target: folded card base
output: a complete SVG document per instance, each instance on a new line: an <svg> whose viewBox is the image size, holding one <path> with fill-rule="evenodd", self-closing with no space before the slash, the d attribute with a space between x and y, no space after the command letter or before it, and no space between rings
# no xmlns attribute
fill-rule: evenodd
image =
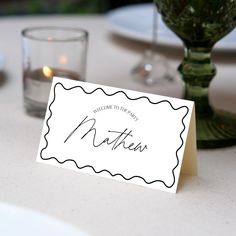
<svg viewBox="0 0 236 236"><path fill-rule="evenodd" d="M193 106L189 128L184 154L182 166L180 175L181 174L192 175L197 175L197 163L196 154L197 150L196 141L196 128L195 113L195 109Z"/></svg>

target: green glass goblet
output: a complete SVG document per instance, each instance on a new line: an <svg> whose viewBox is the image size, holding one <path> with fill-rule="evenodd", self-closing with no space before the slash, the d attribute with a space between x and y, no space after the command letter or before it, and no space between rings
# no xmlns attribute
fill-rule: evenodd
<svg viewBox="0 0 236 236"><path fill-rule="evenodd" d="M217 112L209 105L208 91L209 85L216 73L216 69L211 60L211 54L214 44L234 29L236 25L236 0L154 0L158 10L161 15L164 22L183 42L185 47L184 52L184 58L178 69L182 75L183 80L185 83L185 93L184 98L195 102L196 113L197 139L198 148L211 148L222 147L236 144L236 116L225 112Z"/></svg>

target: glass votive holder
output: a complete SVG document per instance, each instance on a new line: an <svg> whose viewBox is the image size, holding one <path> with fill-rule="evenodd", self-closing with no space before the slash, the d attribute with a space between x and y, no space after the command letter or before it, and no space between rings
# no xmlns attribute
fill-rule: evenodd
<svg viewBox="0 0 236 236"><path fill-rule="evenodd" d="M45 114L53 76L61 77L74 80L85 81L86 63L88 40L88 33L86 30L73 28L61 27L35 27L31 28L27 28L22 31L23 66L23 89L24 105L26 113L33 116L44 118Z"/></svg>

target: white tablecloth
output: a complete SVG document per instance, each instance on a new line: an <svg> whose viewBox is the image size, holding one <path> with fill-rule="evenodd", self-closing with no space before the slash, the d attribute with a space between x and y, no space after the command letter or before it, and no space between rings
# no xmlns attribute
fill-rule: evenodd
<svg viewBox="0 0 236 236"><path fill-rule="evenodd" d="M30 17L0 18L0 51L6 55L6 61L5 70L7 74L7 79L0 87L0 202L12 204L25 207L39 211L72 224L93 235L129 235L151 235L236 235L236 146L222 149L208 150L201 150L197 152L199 173L197 177L183 177L180 182L178 194L172 194L85 174L41 164L35 162L43 121L26 115L23 110L22 93L21 53L20 34L21 29L29 26L48 25L61 25L86 28L90 34L87 73L87 81L95 83L172 96L180 97L182 92L182 83L160 86L147 87L130 79L130 71L140 59L141 54L148 45L113 36L107 30L105 18L101 16L86 16L82 17L70 16L43 17ZM236 80L236 51L226 53L216 53L214 57L218 68L218 74L211 86L211 100L215 107L236 112L235 102ZM182 56L182 49L159 48L172 62L173 66L177 66Z"/></svg>

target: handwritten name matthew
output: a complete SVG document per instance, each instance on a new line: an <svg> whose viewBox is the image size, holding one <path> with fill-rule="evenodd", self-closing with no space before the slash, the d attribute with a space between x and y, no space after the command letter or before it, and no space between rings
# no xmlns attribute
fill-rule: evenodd
<svg viewBox="0 0 236 236"><path fill-rule="evenodd" d="M80 128L86 124L86 123L90 124L90 127L83 134L82 132L81 140L85 138L89 135L92 135L92 143L94 147L99 147L103 145L106 145L111 146L111 150L116 150L117 148L121 148L126 149L130 151L137 151L142 152L147 149L147 145L142 145L142 143L140 142L136 144L129 140L133 137L133 135L132 130L128 130L126 127L123 131L114 131L108 130L108 134L110 135L98 141L97 134L97 130L95 126L96 124L96 119L92 118L88 118L88 116L86 116L69 134L64 141L64 143L68 142L73 136L76 133L80 132ZM109 136L111 135L112 137Z"/></svg>

